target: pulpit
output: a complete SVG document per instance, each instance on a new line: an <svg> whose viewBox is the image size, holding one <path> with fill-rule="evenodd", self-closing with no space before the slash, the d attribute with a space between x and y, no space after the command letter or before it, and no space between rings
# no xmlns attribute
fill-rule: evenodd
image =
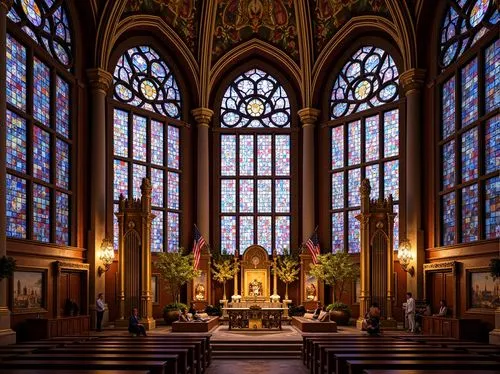
<svg viewBox="0 0 500 374"><path fill-rule="evenodd" d="M393 210L393 200L391 195L386 199L381 198L372 200L370 198L371 187L368 179L363 179L360 189L361 201L361 213L355 217L361 222L360 234L361 240L360 267L361 278L360 303L360 312L356 327L361 328L363 319L369 308L371 303L378 302L384 320L382 326L396 327L397 323L392 316L392 305L394 297L393 262L393 237L394 219L396 215Z"/></svg>
<svg viewBox="0 0 500 374"><path fill-rule="evenodd" d="M155 216L151 212L151 194L152 188L150 180L143 177L141 188L142 195L140 199L125 199L121 194L119 201L119 210L116 214L119 228L119 280L119 319L114 323L118 326L127 326L130 313L132 308L138 308L142 323L146 329L156 328L152 310L151 277L151 224Z"/></svg>

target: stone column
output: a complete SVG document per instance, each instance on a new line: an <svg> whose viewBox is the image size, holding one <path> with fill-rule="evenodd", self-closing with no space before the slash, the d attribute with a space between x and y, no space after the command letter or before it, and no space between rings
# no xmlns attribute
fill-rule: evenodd
<svg viewBox="0 0 500 374"><path fill-rule="evenodd" d="M7 255L6 248L6 16L12 5L12 0L0 0L0 42L2 46L0 49L0 258ZM7 300L8 283L8 279L0 280L0 345L11 344L16 343L16 334L11 328L10 313Z"/></svg>
<svg viewBox="0 0 500 374"><path fill-rule="evenodd" d="M402 88L407 100L406 107L406 139L402 139L402 144L406 144L406 163L405 167L406 181L406 230L400 230L406 232L406 236L410 241L412 247L415 271L415 275L413 278L408 272L407 277L408 292L411 292L419 299L423 298L423 265L425 261L422 224L422 191L423 187L422 180L422 141L423 125L421 119L421 90L424 82L425 74L425 70L419 69L411 69L400 75L400 80ZM404 225L404 217L400 217L400 223Z"/></svg>
<svg viewBox="0 0 500 374"><path fill-rule="evenodd" d="M90 119L91 127L90 144L89 149L91 150L90 171L90 229L88 235L88 243L87 260L90 266L89 271L89 303L91 319L91 326L95 327L95 303L98 293L105 293L105 275L99 276L97 270L100 266L104 267L99 258L101 244L106 235L106 118L106 99L107 93L112 84L112 75L103 69L97 68L87 70L90 92Z"/></svg>
<svg viewBox="0 0 500 374"><path fill-rule="evenodd" d="M315 124L319 115L319 110L312 108L304 108L298 111L298 114L302 123L303 135L302 133L303 145L302 174L302 242L305 242L313 232L315 228L315 173L314 134Z"/></svg>
<svg viewBox="0 0 500 374"><path fill-rule="evenodd" d="M209 185L210 181L209 176L209 124L213 115L213 111L207 108L198 108L191 111L197 123L198 135L198 139L197 143L198 147L197 152L197 225L199 228L200 232L204 237L207 243L210 243L210 228L209 224L210 220L209 213L210 202Z"/></svg>

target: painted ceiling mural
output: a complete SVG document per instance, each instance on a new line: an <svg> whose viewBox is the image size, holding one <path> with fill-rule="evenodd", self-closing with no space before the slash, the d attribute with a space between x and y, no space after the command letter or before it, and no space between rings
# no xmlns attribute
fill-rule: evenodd
<svg viewBox="0 0 500 374"><path fill-rule="evenodd" d="M370 14L378 14L389 18L389 12L385 0L310 0L312 19L312 23L314 39L314 45L315 55L317 56L337 31L350 19L356 16Z"/></svg>
<svg viewBox="0 0 500 374"><path fill-rule="evenodd" d="M217 11L215 23L215 32L212 53L212 63L216 62L223 54L236 45L240 43L255 37L268 42L283 50L295 60L299 60L297 33L297 28L294 5L294 0L217 0Z"/></svg>
<svg viewBox="0 0 500 374"><path fill-rule="evenodd" d="M147 14L153 14L162 17L178 34L184 41L191 51L196 54L198 40L197 39L199 23L199 18L201 5L199 0L129 0L124 13L124 17L134 13Z"/></svg>

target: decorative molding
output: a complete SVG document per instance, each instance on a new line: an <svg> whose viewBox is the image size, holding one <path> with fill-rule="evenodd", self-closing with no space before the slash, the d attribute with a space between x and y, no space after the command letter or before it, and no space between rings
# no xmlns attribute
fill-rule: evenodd
<svg viewBox="0 0 500 374"><path fill-rule="evenodd" d="M302 123L303 123L303 127L308 127L306 126L314 125L318 119L320 112L320 110L313 108L307 107L309 108L304 108L299 110L297 113Z"/></svg>
<svg viewBox="0 0 500 374"><path fill-rule="evenodd" d="M200 127L204 126L209 127L209 124L212 118L214 113L212 109L206 108L196 108L191 111L192 114Z"/></svg>
<svg viewBox="0 0 500 374"><path fill-rule="evenodd" d="M111 86L113 81L113 77L112 74L105 70L100 68L96 68L92 69L88 69L87 74L88 80L91 88L96 90L101 91L106 94Z"/></svg>
<svg viewBox="0 0 500 374"><path fill-rule="evenodd" d="M78 270L83 271L89 271L89 269L90 265L85 263L76 263L70 262L56 261L53 263L57 276L61 275L62 269Z"/></svg>
<svg viewBox="0 0 500 374"><path fill-rule="evenodd" d="M424 84L426 74L426 70L422 69L417 69L413 68L406 71L400 74L399 78L401 87L406 97L409 93L413 93L415 91L420 91Z"/></svg>
<svg viewBox="0 0 500 374"><path fill-rule="evenodd" d="M453 275L456 275L458 267L459 262L455 261L449 261L445 262L441 262L433 263L423 264L423 267L424 271L436 271L448 269L451 269Z"/></svg>

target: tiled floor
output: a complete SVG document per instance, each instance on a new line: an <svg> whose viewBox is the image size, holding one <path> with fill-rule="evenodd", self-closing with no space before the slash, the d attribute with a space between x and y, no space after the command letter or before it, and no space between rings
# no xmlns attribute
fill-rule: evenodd
<svg viewBox="0 0 500 374"><path fill-rule="evenodd" d="M294 360L244 360L246 361L238 360L214 360L206 372L206 374L285 374L307 374L308 370L301 360L292 359Z"/></svg>

